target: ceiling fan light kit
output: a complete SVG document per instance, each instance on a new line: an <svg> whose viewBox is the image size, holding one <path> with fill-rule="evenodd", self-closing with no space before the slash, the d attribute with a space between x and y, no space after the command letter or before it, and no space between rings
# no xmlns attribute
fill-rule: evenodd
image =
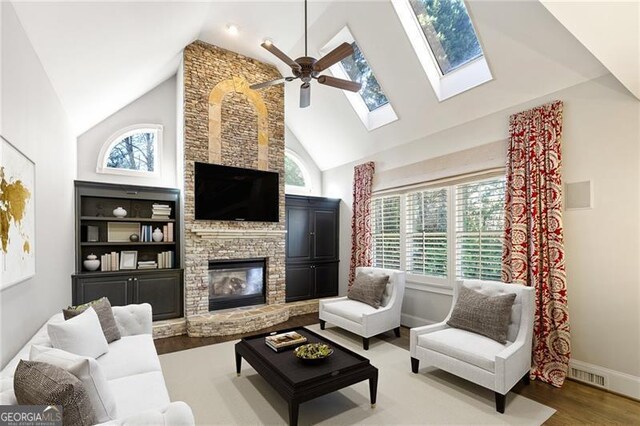
<svg viewBox="0 0 640 426"><path fill-rule="evenodd" d="M267 39L260 45L267 50L290 67L293 75L288 77L278 79L252 85L250 88L256 90L291 81L298 79L302 81L300 92L300 108L307 108L310 104L310 99L311 81L315 79L321 84L337 88L354 92L358 92L361 88L361 83L325 75L320 75L320 73L349 56L353 54L353 47L348 43L343 43L324 56L319 59L308 56L307 51L308 45L307 40L308 36L307 19L307 0L304 3L305 27L305 55L294 60L287 55L275 46L271 40Z"/></svg>

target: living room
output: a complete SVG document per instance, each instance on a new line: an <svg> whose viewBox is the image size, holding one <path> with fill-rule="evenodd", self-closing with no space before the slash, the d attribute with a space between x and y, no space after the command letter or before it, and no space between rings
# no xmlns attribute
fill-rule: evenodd
<svg viewBox="0 0 640 426"><path fill-rule="evenodd" d="M640 2L633 0L602 2L444 0L126 2L2 2L0 6L0 129L1 143L0 408L59 406L63 424L417 424L549 424L640 423L640 178ZM287 348L267 347L269 334L296 332ZM45 394L57 379L66 399Z"/></svg>

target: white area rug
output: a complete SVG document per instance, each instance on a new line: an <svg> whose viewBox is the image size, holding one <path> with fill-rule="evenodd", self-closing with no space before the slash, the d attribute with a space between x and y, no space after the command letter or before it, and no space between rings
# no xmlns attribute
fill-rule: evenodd
<svg viewBox="0 0 640 426"><path fill-rule="evenodd" d="M300 405L299 424L543 424L556 410L511 392L507 395L506 414L500 414L495 411L493 392L441 371L422 367L419 375L410 372L410 357L408 351L372 337L369 351L362 350L360 337L329 326L323 332L315 324L310 329L368 358L379 371L377 408L370 408L368 380L359 383ZM192 407L197 425L225 425L282 424L288 422L288 405L254 369L243 359L242 375L237 377L235 371L234 341L218 344L162 355L160 359L171 400L183 400Z"/></svg>

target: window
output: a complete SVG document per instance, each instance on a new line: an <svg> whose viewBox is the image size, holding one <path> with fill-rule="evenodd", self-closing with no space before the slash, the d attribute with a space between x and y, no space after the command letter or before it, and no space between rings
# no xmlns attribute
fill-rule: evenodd
<svg viewBox="0 0 640 426"><path fill-rule="evenodd" d="M448 269L447 214L448 194L447 189L437 189L410 193L406 195L406 273L446 278Z"/></svg>
<svg viewBox="0 0 640 426"><path fill-rule="evenodd" d="M504 218L504 201L505 179L494 179L486 181L476 182L456 186L456 261L457 278L464 279L501 280L501 264Z"/></svg>
<svg viewBox="0 0 640 426"><path fill-rule="evenodd" d="M463 0L391 0L394 8L433 88L438 99L442 101L491 80L492 76L476 31L471 18Z"/></svg>
<svg viewBox="0 0 640 426"><path fill-rule="evenodd" d="M456 279L500 280L504 219L504 205L505 183L504 176L490 178L445 186L414 189L398 194L374 197L371 208L373 259L373 266L406 270L408 282L451 287Z"/></svg>
<svg viewBox="0 0 640 426"><path fill-rule="evenodd" d="M107 173L149 176L159 174L160 145L162 133L162 125L137 125L119 131L106 141L98 158L97 173Z"/></svg>
<svg viewBox="0 0 640 426"><path fill-rule="evenodd" d="M306 194L310 193L312 189L310 180L310 176L301 158L293 152L287 149L285 152L285 171L284 175L285 181L285 188L287 193L291 193Z"/></svg>
<svg viewBox="0 0 640 426"><path fill-rule="evenodd" d="M473 60L483 55L482 49L477 38L473 25L462 0L409 0L410 4L443 75L448 73Z"/></svg>
<svg viewBox="0 0 640 426"><path fill-rule="evenodd" d="M397 120L397 116L366 58L361 48L355 40L348 27L345 27L328 42L320 51L323 56L344 42L351 44L354 50L353 54L329 68L330 73L339 78L360 82L363 88L357 93L343 91L350 103L365 126L370 131Z"/></svg>
<svg viewBox="0 0 640 426"><path fill-rule="evenodd" d="M396 269L400 269L400 247L401 243L400 224L400 208L401 196L385 197L372 199L371 212L373 266L383 268Z"/></svg>
<svg viewBox="0 0 640 426"><path fill-rule="evenodd" d="M351 80L362 84L359 94L370 112L380 107L389 103L379 84L356 42L350 44L355 52L352 55L342 60L340 64Z"/></svg>

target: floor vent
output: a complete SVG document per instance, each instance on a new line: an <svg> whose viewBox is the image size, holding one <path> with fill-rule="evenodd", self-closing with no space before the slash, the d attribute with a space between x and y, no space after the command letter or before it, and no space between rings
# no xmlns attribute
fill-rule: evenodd
<svg viewBox="0 0 640 426"><path fill-rule="evenodd" d="M592 385L604 388L608 388L608 381L606 376L574 367L570 367L570 372L569 376L575 380L591 384Z"/></svg>

